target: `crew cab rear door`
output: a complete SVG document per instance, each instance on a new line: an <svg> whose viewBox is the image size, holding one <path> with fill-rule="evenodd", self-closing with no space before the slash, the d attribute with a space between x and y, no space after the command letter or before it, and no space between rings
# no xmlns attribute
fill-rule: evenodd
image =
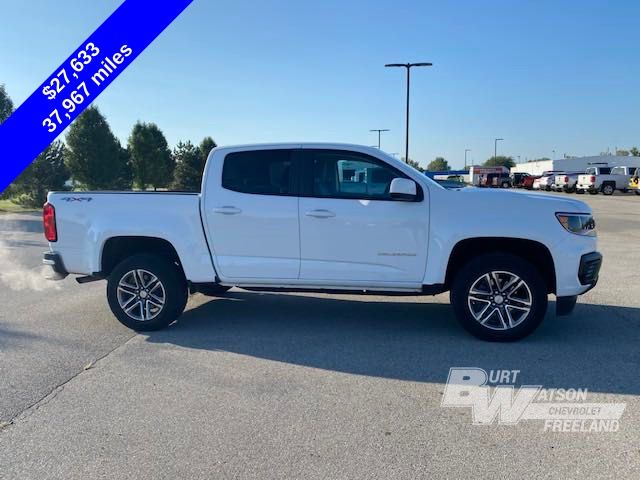
<svg viewBox="0 0 640 480"><path fill-rule="evenodd" d="M272 147L263 147L259 149L243 149L226 153L222 158L214 156L209 162L202 208L202 214L218 274L223 279L297 279L299 274L300 254L298 207L298 163L296 156L297 149Z"/></svg>
<svg viewBox="0 0 640 480"><path fill-rule="evenodd" d="M400 286L421 285L425 271L428 240L429 210L424 193L419 185L420 196L414 201L403 201L390 198L389 189L392 178L407 176L382 160L363 153L339 150L305 148L302 169L302 183L300 200L301 280L335 284L361 282L370 285Z"/></svg>

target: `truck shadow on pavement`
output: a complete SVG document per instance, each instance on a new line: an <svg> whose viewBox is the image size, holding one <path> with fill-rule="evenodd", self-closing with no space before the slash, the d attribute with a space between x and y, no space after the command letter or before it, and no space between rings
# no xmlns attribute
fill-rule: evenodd
<svg viewBox="0 0 640 480"><path fill-rule="evenodd" d="M246 292L234 290L221 297L187 310L179 320L166 330L150 333L148 341L197 349L224 351L275 361L352 374L421 382L445 383L450 367L521 370L519 378L526 385L542 385L547 388L584 388L596 392L640 394L640 350L638 346L640 327L640 308L578 304L570 317L554 317L555 302L550 302L547 317L541 326L532 336L515 343L499 344L480 341L471 336L458 325L449 304L416 302L410 297L387 302L371 300L364 296L359 299Z"/></svg>

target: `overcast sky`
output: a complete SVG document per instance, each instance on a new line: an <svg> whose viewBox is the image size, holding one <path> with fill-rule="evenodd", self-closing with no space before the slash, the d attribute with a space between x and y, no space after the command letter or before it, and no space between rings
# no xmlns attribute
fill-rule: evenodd
<svg viewBox="0 0 640 480"><path fill-rule="evenodd" d="M306 140L335 141L374 145L378 138L368 129L387 128L392 131L383 135L382 148L389 152L404 152L404 70L383 68L385 62L432 61L435 66L413 71L412 80L411 156L425 165L437 155L445 156L453 166L462 166L465 148L471 148L469 159L479 163L493 154L493 137L503 137L498 153L529 158L564 154L586 155L640 144L640 65L638 61L640 2L628 1L337 1L230 1L196 0L96 101L117 135L124 143L136 119L158 123L172 146L179 140L199 141L209 134L220 144ZM17 106L121 3L113 0L4 1L2 5L3 21L0 30L0 79Z"/></svg>

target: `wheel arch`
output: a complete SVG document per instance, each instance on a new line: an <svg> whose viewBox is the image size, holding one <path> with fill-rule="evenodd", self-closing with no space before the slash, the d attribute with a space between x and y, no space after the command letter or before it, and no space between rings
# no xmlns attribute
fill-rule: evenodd
<svg viewBox="0 0 640 480"><path fill-rule="evenodd" d="M168 259L178 266L184 277L185 274L182 263L175 247L167 240L159 237L137 236L115 236L107 239L103 245L100 258L100 273L105 276L109 275L118 263L127 258L139 254L146 254L157 255Z"/></svg>
<svg viewBox="0 0 640 480"><path fill-rule="evenodd" d="M519 257L531 263L539 272L547 287L548 293L556 293L556 280L554 260L548 247L538 241L520 238L500 237L477 237L461 240L455 245L450 254L445 277L445 288L450 289L456 273L470 260L481 255L493 253L508 253Z"/></svg>

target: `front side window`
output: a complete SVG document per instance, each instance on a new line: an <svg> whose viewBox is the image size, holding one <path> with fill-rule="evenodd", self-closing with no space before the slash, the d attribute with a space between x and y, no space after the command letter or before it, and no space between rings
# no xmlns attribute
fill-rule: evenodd
<svg viewBox="0 0 640 480"><path fill-rule="evenodd" d="M276 149L272 150L257 150L231 153L225 156L222 175L222 186L226 189L249 194L272 195L295 195L295 186L292 155L292 151L284 149Z"/></svg>
<svg viewBox="0 0 640 480"><path fill-rule="evenodd" d="M312 173L313 179L312 196L319 197L358 199L392 200L389 192L391 181L395 178L408 178L404 174L381 161L363 154L329 150L314 151Z"/></svg>

